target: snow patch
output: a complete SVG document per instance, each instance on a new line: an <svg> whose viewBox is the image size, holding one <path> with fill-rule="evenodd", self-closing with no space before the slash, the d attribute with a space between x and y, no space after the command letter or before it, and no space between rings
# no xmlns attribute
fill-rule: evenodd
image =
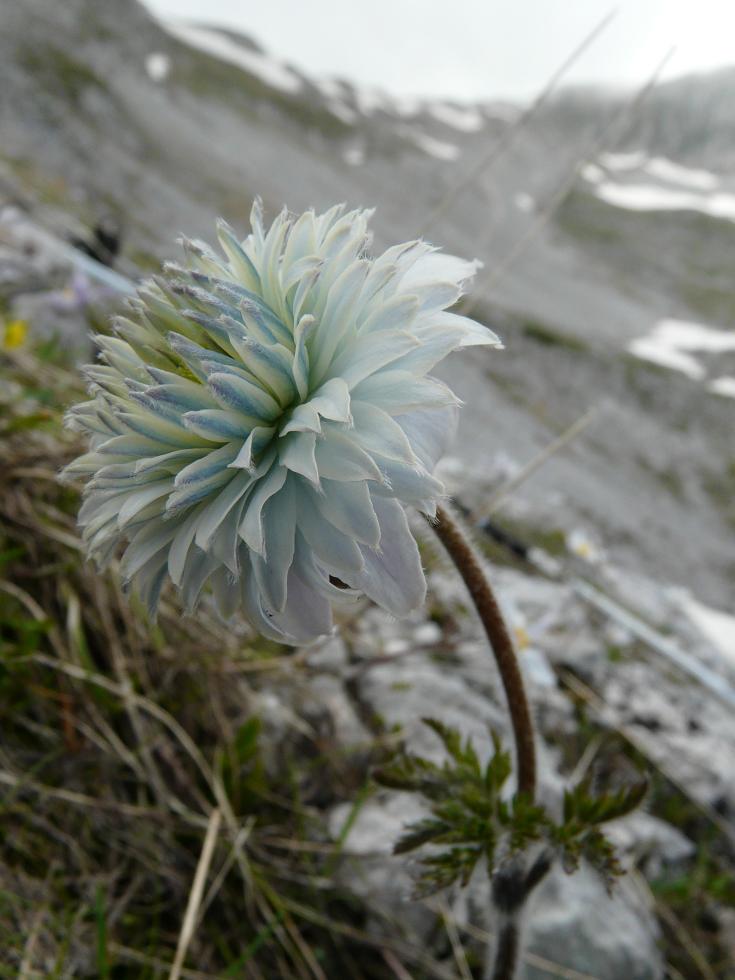
<svg viewBox="0 0 735 980"><path fill-rule="evenodd" d="M514 195L514 204L519 210L525 213L529 213L533 211L535 206L534 198L528 192L519 192Z"/></svg>
<svg viewBox="0 0 735 980"><path fill-rule="evenodd" d="M663 319L657 325L655 331L656 336L660 338L663 343L684 350L719 352L735 350L735 332L710 327L695 322L670 319Z"/></svg>
<svg viewBox="0 0 735 980"><path fill-rule="evenodd" d="M341 80L331 77L314 78L313 83L318 90L328 99L341 100L345 94L345 85Z"/></svg>
<svg viewBox="0 0 735 980"><path fill-rule="evenodd" d="M364 115L371 115L377 111L390 111L391 107L391 102L383 91L373 87L362 86L355 88L354 93L355 100L359 111Z"/></svg>
<svg viewBox="0 0 735 980"><path fill-rule="evenodd" d="M162 52L152 52L146 57L145 64L146 71L150 79L155 82L162 82L167 78L170 72L171 62L169 56Z"/></svg>
<svg viewBox="0 0 735 980"><path fill-rule="evenodd" d="M353 124L358 118L358 114L349 106L343 102L334 100L327 101L327 109L337 118L349 125Z"/></svg>
<svg viewBox="0 0 735 980"><path fill-rule="evenodd" d="M646 159L645 153L638 151L627 153L604 153L600 155L599 162L607 169L613 171L624 171L636 169L643 165Z"/></svg>
<svg viewBox="0 0 735 980"><path fill-rule="evenodd" d="M428 155L440 160L447 161L455 161L460 155L460 148L454 144L438 140L425 134L406 130L405 133L415 144L418 148Z"/></svg>
<svg viewBox="0 0 735 980"><path fill-rule="evenodd" d="M735 350L735 332L717 329L693 322L665 319L658 322L652 332L631 342L627 349L635 356L681 372L694 380L703 380L707 373L703 365L690 352L720 353ZM735 383L735 379L722 378L709 384L708 389L720 394L730 394L729 380Z"/></svg>
<svg viewBox="0 0 735 980"><path fill-rule="evenodd" d="M728 376L724 376L719 378L715 379L708 383L707 387L710 392L726 397L735 398L735 377Z"/></svg>
<svg viewBox="0 0 735 980"><path fill-rule="evenodd" d="M708 640L712 643L731 665L735 668L735 616L706 605L693 597L687 597L683 602L685 611L692 621Z"/></svg>
<svg viewBox="0 0 735 980"><path fill-rule="evenodd" d="M470 106L463 107L443 102L430 103L427 110L438 121L451 128L464 132L476 132L484 126L484 119L482 114L476 107Z"/></svg>
<svg viewBox="0 0 735 980"><path fill-rule="evenodd" d="M359 166L365 161L365 151L363 147L359 146L353 146L345 150L343 154L343 158L345 162L352 166Z"/></svg>
<svg viewBox="0 0 735 980"><path fill-rule="evenodd" d="M168 32L182 42L232 64L258 77L267 84L284 92L291 93L298 92L302 87L302 81L290 68L266 54L252 50L215 30L186 23L166 21L162 24Z"/></svg>
<svg viewBox="0 0 735 980"><path fill-rule="evenodd" d="M735 194L722 192L708 194L644 184L634 184L620 185L607 181L597 185L596 192L598 197L613 205L631 210L644 211L692 210L718 218L735 221Z"/></svg>
<svg viewBox="0 0 735 980"><path fill-rule="evenodd" d="M719 185L719 178L711 172L699 169L689 169L662 157L650 158L644 165L643 169L652 176L668 182L677 184L695 189L706 190L711 190Z"/></svg>
<svg viewBox="0 0 735 980"><path fill-rule="evenodd" d="M642 151L627 153L602 153L598 159L599 164L607 170L613 172L627 172L635 170L642 170L650 176L669 183L696 190L707 191L712 190L718 186L720 181L718 176L706 170L685 167L664 157L656 157L648 158Z"/></svg>
<svg viewBox="0 0 735 980"><path fill-rule="evenodd" d="M330 77L313 79L313 83L320 93L326 98L328 110L339 119L348 124L354 123L358 118L358 114L351 106L346 103L345 98L349 92L349 87L339 79Z"/></svg>
<svg viewBox="0 0 735 980"><path fill-rule="evenodd" d="M682 373L694 380L702 380L706 372L696 359L690 355L662 345L656 338L650 337L634 339L628 346L629 352L638 358L649 361Z"/></svg>
<svg viewBox="0 0 735 980"><path fill-rule="evenodd" d="M595 184L602 183L605 179L605 172L597 165L593 163L587 163L582 167L580 172L582 177L589 182Z"/></svg>

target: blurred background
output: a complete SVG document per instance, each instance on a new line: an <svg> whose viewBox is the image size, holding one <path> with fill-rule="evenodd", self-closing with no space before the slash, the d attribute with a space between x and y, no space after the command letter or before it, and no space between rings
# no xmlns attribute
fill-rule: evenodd
<svg viewBox="0 0 735 980"><path fill-rule="evenodd" d="M82 395L78 365L92 356L89 329L103 329L137 282L176 257L179 233L212 241L218 214L245 236L252 199L261 196L267 215L335 204L374 207L375 249L418 237L484 263L461 308L501 334L506 350L457 355L440 372L465 402L457 442L441 474L474 523L514 629L537 711L549 801L573 775L646 771L652 786L646 809L613 828L630 874L610 898L593 873L549 878L531 911L524 977L732 978L735 941L735 602L735 8L719 0L629 0L612 9L606 0L422 3L413 0L248 4L228 0L0 0L0 506L0 936L3 977L173 977L177 948L188 977L482 977L488 932L486 882L473 883L468 899L411 900L411 869L387 853L413 803L370 783L370 768L401 734L426 750L417 718L439 714L484 745L488 726L505 727L503 699L460 589L429 543L424 547L432 597L419 617L399 624L366 605L327 644L289 655L210 614L183 622L170 596L155 628L121 594L114 572L100 577L84 563L73 527L77 493L57 487L54 473L80 449L61 423L64 408ZM204 905L185 941L182 921L212 802L225 799L231 816L217 842Z"/></svg>

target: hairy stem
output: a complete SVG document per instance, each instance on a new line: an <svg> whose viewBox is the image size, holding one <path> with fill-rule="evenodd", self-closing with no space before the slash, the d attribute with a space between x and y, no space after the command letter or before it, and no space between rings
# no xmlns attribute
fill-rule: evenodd
<svg viewBox="0 0 735 980"><path fill-rule="evenodd" d="M436 522L431 524L464 580L482 622L499 669L509 708L516 748L518 791L533 800L536 788L536 759L533 723L520 669L509 633L492 590L473 547L462 528L447 509L438 506Z"/></svg>
<svg viewBox="0 0 735 980"><path fill-rule="evenodd" d="M517 913L501 923L495 954L495 959L491 976L491 980L513 980L520 950L520 942L518 918Z"/></svg>

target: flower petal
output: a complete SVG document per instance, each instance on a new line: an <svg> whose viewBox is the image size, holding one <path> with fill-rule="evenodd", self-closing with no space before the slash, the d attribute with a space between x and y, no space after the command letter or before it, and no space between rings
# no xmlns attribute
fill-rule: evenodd
<svg viewBox="0 0 735 980"><path fill-rule="evenodd" d="M426 584L417 545L409 529L405 514L401 506L395 499L377 499L373 501L381 529L381 537L379 551L361 545L365 563L364 570L350 580L350 584L363 590L371 599L396 616L405 616L425 602Z"/></svg>

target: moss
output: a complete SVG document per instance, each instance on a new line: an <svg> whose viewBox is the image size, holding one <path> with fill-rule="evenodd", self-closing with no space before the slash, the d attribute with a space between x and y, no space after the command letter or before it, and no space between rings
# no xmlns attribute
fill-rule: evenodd
<svg viewBox="0 0 735 980"><path fill-rule="evenodd" d="M735 324L735 291L731 285L722 286L710 281L685 281L679 286L680 294L690 309L698 313L711 322L729 324Z"/></svg>
<svg viewBox="0 0 735 980"><path fill-rule="evenodd" d="M51 45L39 46L34 44L22 46L17 53L18 62L35 77L36 81L46 90L61 95L75 107L79 107L84 94L89 88L95 88L101 91L106 91L106 85L88 65L77 59L64 50Z"/></svg>
<svg viewBox="0 0 735 980"><path fill-rule="evenodd" d="M504 516L501 518L493 517L493 522L505 533L530 548L538 548L555 557L560 557L566 554L566 537L564 532L560 529L522 521ZM514 567L521 567L528 572L528 564L517 557L507 548L488 535L477 533L475 540L482 552L493 562Z"/></svg>
<svg viewBox="0 0 735 980"><path fill-rule="evenodd" d="M735 458L726 461L721 469L717 471L710 471L704 478L704 487L707 492L728 523L735 527Z"/></svg>

